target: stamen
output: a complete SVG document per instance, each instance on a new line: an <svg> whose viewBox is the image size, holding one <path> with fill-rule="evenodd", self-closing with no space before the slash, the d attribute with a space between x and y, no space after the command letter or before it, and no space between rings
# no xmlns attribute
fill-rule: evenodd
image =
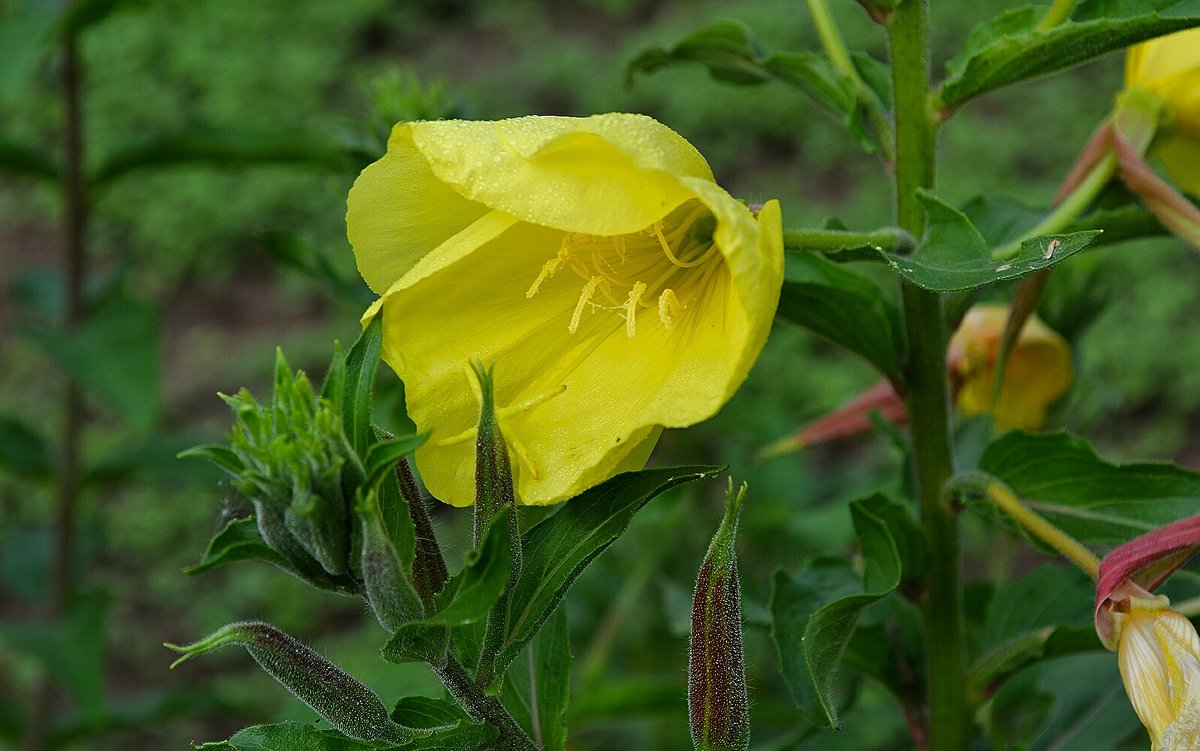
<svg viewBox="0 0 1200 751"><path fill-rule="evenodd" d="M511 417L528 411L553 398L563 393L568 389L565 383L549 391L539 395L519 404L513 405L497 410L497 419L507 419Z"/></svg>
<svg viewBox="0 0 1200 751"><path fill-rule="evenodd" d="M520 466L529 473L534 480L538 480L542 479L542 475L526 449L517 439L506 436L506 441L511 452L517 459Z"/></svg>
<svg viewBox="0 0 1200 751"><path fill-rule="evenodd" d="M685 262L676 257L662 233L661 228L661 222L657 222L653 225L653 229L662 249L672 264L681 268L693 268L703 263L710 255L711 249L702 257L694 261Z"/></svg>
<svg viewBox="0 0 1200 751"><path fill-rule="evenodd" d="M620 284L622 280L613 274L605 271L603 266L608 265L610 270L616 272L601 254L598 245L592 245L592 261L595 271L609 281Z"/></svg>
<svg viewBox="0 0 1200 751"><path fill-rule="evenodd" d="M604 279L599 276L592 276L583 289L575 307L572 318L569 324L569 332L573 334L577 332L584 309L594 295L597 288Z"/></svg>
<svg viewBox="0 0 1200 751"><path fill-rule="evenodd" d="M473 426L460 433L448 438L438 440L433 444L439 447L447 447L467 442L475 439L477 432L477 426Z"/></svg>
<svg viewBox="0 0 1200 751"><path fill-rule="evenodd" d="M668 288L661 293L658 299L658 309L660 321L663 323L665 329L670 330L673 320L673 316L679 315L684 309L672 289Z"/></svg>
<svg viewBox="0 0 1200 751"><path fill-rule="evenodd" d="M527 300L531 298L537 294L542 283L551 278L558 271L566 257L564 251L560 250L559 255L545 263L536 279L526 293Z"/></svg>
<svg viewBox="0 0 1200 751"><path fill-rule="evenodd" d="M610 238L615 252L623 265L626 259L626 237L623 235L615 235Z"/></svg>
<svg viewBox="0 0 1200 751"><path fill-rule="evenodd" d="M626 323L626 332L628 338L633 338L636 334L636 315L639 303L641 305L641 297L644 293L646 289L646 285L640 281L636 281L630 292L627 300L624 306Z"/></svg>

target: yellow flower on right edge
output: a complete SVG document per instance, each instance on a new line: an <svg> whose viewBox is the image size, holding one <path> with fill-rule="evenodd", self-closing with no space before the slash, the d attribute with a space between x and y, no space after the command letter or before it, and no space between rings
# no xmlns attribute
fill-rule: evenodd
<svg viewBox="0 0 1200 751"><path fill-rule="evenodd" d="M1171 608L1165 596L1129 599L1128 612L1114 614L1114 624L1118 633L1117 642L1118 663L1123 682L1132 705L1151 736L1153 751L1193 751L1200 748L1200 638L1189 619Z"/></svg>
<svg viewBox="0 0 1200 751"><path fill-rule="evenodd" d="M1027 320L1007 362L1003 387L993 405L995 378L1000 345L1010 309L1006 304L979 304L970 309L951 338L947 359L957 404L964 416L992 413L997 430L1036 429L1043 425L1047 407L1063 395L1073 380L1072 354L1069 343L1032 314Z"/></svg>
<svg viewBox="0 0 1200 751"><path fill-rule="evenodd" d="M1172 119L1170 136L1154 149L1174 180L1187 192L1200 198L1200 27L1146 41L1130 48L1126 56L1125 77L1126 88L1145 88L1162 99Z"/></svg>

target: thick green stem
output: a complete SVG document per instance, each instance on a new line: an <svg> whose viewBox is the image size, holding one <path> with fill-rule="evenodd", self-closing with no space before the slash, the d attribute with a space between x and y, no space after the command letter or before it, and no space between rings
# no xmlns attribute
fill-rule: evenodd
<svg viewBox="0 0 1200 751"><path fill-rule="evenodd" d="M928 671L929 703L928 750L933 751L959 751L969 747L970 731L957 514L943 498L942 488L952 473L946 353L947 335L940 296L902 282L906 329L909 346L908 391L915 477L922 526L930 546L922 606ZM889 29L896 107L896 213L898 225L916 238L925 231L925 214L916 192L935 183L936 116L931 112L929 91L928 0L905 0L893 12Z"/></svg>
<svg viewBox="0 0 1200 751"><path fill-rule="evenodd" d="M784 230L784 245L786 250L804 252L833 252L868 247L900 253L908 253L916 246L912 236L901 228L888 227L868 232L859 232L844 230L810 229Z"/></svg>
<svg viewBox="0 0 1200 751"><path fill-rule="evenodd" d="M490 724L498 728L500 732L500 743L499 748L503 751L538 751L538 748L497 698L487 696L457 660L451 656L446 666L434 670L448 691L473 720Z"/></svg>

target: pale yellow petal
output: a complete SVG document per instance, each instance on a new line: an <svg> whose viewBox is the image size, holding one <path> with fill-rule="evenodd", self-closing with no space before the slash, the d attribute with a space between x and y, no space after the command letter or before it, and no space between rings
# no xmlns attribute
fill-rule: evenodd
<svg viewBox="0 0 1200 751"><path fill-rule="evenodd" d="M1118 663L1128 696L1139 718L1149 731L1155 751L1182 751L1195 749L1200 737L1200 639L1190 621L1178 612L1165 608L1135 608L1122 619L1118 648Z"/></svg>
<svg viewBox="0 0 1200 751"><path fill-rule="evenodd" d="M533 116L495 122L453 121L424 122L413 124L413 139L438 178L472 200L513 215L525 221L566 231L598 235L610 235L637 232L693 196L693 192L680 183L680 176L712 180L711 170L698 152L679 135L649 117L626 114L608 114L582 118L546 117Z"/></svg>
<svg viewBox="0 0 1200 751"><path fill-rule="evenodd" d="M427 253L468 226L489 210L486 206L468 199L436 177L423 156L413 145L410 124L399 124L393 130L385 156L366 168L356 180L349 193L346 220L349 240L354 250L359 270L367 284L377 293L383 293Z"/></svg>

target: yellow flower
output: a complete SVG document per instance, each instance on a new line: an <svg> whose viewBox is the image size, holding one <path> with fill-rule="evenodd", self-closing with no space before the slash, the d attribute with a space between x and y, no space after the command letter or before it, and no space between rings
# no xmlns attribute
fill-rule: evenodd
<svg viewBox="0 0 1200 751"><path fill-rule="evenodd" d="M468 360L495 361L497 406L512 456L519 503L558 503L621 471L643 466L663 427L688 426L714 415L741 384L765 342L782 282L782 234L778 202L770 201L756 213L717 186L705 160L685 139L649 117L609 113L586 118L528 117L496 122L421 122L396 125L385 156L362 173L349 194L347 228L362 276L381 297L363 318L383 314L383 357L404 381L409 412L419 429L433 432L415 460L433 495L460 507L474 501L474 427L479 409L466 368Z"/></svg>
<svg viewBox="0 0 1200 751"><path fill-rule="evenodd" d="M1044 422L1046 408L1065 393L1073 378L1070 345L1034 315L1027 320L1007 362L1003 387L993 409L993 396L999 347L1009 312L1008 306L1001 304L979 304L970 309L951 339L948 354L951 380L957 389L957 404L965 416L992 412L997 430L1040 428Z"/></svg>
<svg viewBox="0 0 1200 751"><path fill-rule="evenodd" d="M1173 117L1173 129L1169 138L1154 148L1171 175L1185 191L1200 197L1200 27L1149 40L1130 48L1126 58L1126 88L1146 88L1162 99L1168 111Z"/></svg>
<svg viewBox="0 0 1200 751"><path fill-rule="evenodd" d="M1119 669L1129 698L1138 716L1150 733L1153 751L1192 751L1200 747L1200 638L1192 624L1185 616L1170 608L1166 596L1147 598L1130 598L1128 612L1114 614L1115 626L1119 631L1117 646Z"/></svg>

